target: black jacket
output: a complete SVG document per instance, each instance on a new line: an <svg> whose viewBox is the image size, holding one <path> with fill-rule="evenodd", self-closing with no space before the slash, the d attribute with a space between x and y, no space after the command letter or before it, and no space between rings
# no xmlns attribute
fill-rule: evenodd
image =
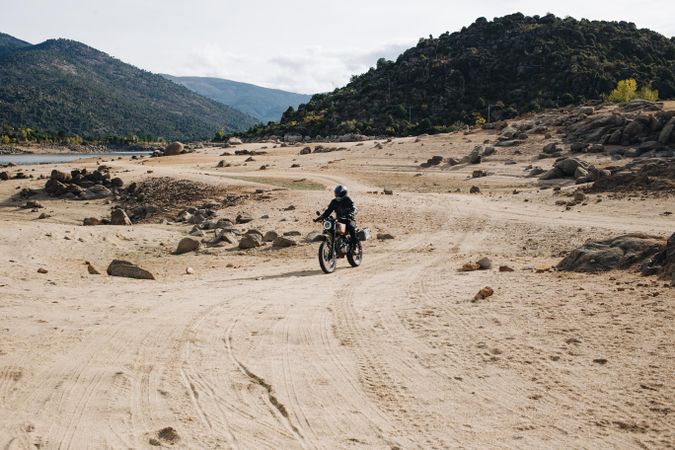
<svg viewBox="0 0 675 450"><path fill-rule="evenodd" d="M338 219L347 219L354 220L354 216L356 212L356 209L353 202L349 196L338 198L334 198L330 203L328 207L325 212L321 215L319 219L323 220L335 212Z"/></svg>

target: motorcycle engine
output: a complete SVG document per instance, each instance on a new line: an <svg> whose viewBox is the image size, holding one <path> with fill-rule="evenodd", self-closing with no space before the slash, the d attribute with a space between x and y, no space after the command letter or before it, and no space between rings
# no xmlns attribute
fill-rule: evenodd
<svg viewBox="0 0 675 450"><path fill-rule="evenodd" d="M336 247L340 255L345 255L348 253L349 249L349 244L346 238L339 236L336 242Z"/></svg>

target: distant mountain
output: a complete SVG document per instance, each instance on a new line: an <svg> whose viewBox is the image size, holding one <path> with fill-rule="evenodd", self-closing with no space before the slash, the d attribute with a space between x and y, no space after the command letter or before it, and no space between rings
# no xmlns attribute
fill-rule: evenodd
<svg viewBox="0 0 675 450"><path fill-rule="evenodd" d="M162 75L168 79L180 84L197 93L208 98L215 100L252 116L264 123L271 121L279 121L283 113L290 107L296 108L301 104L309 101L312 95L299 94L275 89L271 89L249 84L219 78L199 77L178 77L170 75Z"/></svg>
<svg viewBox="0 0 675 450"><path fill-rule="evenodd" d="M620 79L635 78L639 85L649 85L659 91L661 98L675 98L675 40L646 29L638 29L633 23L562 19L552 15L528 17L518 13L489 21L483 18L457 32L443 34L437 38L420 39L417 46L406 51L394 62L381 59L365 74L353 77L349 84L330 93L314 95L310 102L284 114L280 124L256 127L249 134L253 136L295 134L315 136L352 133L400 135L435 132L454 128L456 122L472 124L488 116L488 107L494 117L508 118L520 113L598 99L610 92Z"/></svg>
<svg viewBox="0 0 675 450"><path fill-rule="evenodd" d="M210 138L222 127L227 133L245 129L257 122L254 118L217 102L203 97L160 76L124 63L102 52L75 41L61 39L49 40L37 45L31 45L7 35L0 35L0 87L0 126L25 127L44 132L91 137L103 137L136 135L140 137L188 140Z"/></svg>
<svg viewBox="0 0 675 450"><path fill-rule="evenodd" d="M30 46L31 44L27 42L20 40L9 35L8 34L0 33L0 51L7 50L13 50L19 48Z"/></svg>

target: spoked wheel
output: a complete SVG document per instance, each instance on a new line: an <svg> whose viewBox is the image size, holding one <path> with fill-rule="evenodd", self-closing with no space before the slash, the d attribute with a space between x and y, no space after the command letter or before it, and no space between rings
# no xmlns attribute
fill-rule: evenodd
<svg viewBox="0 0 675 450"><path fill-rule="evenodd" d="M356 267L360 266L363 258L362 247L361 243L359 240L354 246L353 250L347 254L347 259L349 263L352 267Z"/></svg>
<svg viewBox="0 0 675 450"><path fill-rule="evenodd" d="M322 242L319 248L318 256L319 260L320 266L323 272L328 274L333 272L336 268L337 258L335 252L332 251L331 246L329 242Z"/></svg>

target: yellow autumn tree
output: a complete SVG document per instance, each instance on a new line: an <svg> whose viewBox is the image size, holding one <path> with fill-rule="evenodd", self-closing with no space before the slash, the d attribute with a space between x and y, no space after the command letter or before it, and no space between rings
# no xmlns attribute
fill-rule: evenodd
<svg viewBox="0 0 675 450"><path fill-rule="evenodd" d="M616 103L625 103L635 99L642 99L650 101L654 101L658 100L658 91L645 86L641 87L638 91L636 79L627 79L625 80L620 80L617 84L616 88L611 92L607 98L610 101Z"/></svg>

